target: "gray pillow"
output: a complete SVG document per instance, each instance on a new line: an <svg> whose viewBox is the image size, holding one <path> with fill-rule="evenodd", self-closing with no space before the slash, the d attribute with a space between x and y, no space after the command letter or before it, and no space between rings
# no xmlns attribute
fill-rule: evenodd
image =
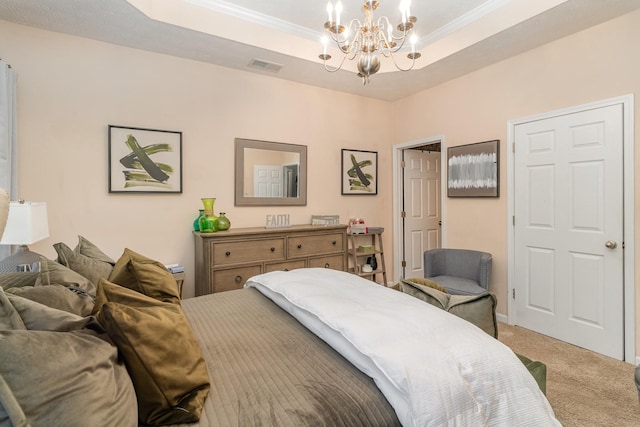
<svg viewBox="0 0 640 427"><path fill-rule="evenodd" d="M433 288L401 279L401 291L437 307L438 307L472 323L496 338L498 337L498 329L495 311L497 303L496 297L492 294L488 292L477 295L452 295L441 292Z"/></svg>

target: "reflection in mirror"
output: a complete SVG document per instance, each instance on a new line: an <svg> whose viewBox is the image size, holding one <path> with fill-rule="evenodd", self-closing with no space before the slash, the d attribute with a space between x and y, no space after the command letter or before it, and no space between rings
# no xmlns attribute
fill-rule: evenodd
<svg viewBox="0 0 640 427"><path fill-rule="evenodd" d="M235 166L235 206L286 205L306 205L306 146L271 142L241 139L237 138L236 143Z"/></svg>

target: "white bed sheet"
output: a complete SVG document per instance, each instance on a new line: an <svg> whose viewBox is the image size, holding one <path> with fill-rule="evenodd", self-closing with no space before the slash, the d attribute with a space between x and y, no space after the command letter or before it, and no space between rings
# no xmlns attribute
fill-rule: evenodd
<svg viewBox="0 0 640 427"><path fill-rule="evenodd" d="M315 268L265 273L249 279L245 286L254 287L292 315L363 372L372 377L393 408L403 426L559 426L551 407L532 376L509 348L470 323L408 295L381 286L352 274L328 269Z"/></svg>

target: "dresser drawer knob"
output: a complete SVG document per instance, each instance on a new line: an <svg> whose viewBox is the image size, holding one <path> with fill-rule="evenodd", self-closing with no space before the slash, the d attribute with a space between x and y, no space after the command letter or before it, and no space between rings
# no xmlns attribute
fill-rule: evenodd
<svg viewBox="0 0 640 427"><path fill-rule="evenodd" d="M270 250L271 252L275 252L275 247L271 247Z"/></svg>
<svg viewBox="0 0 640 427"><path fill-rule="evenodd" d="M332 245L334 245L334 247L337 243L337 242L335 239L333 242L332 240Z"/></svg>
<svg viewBox="0 0 640 427"><path fill-rule="evenodd" d="M290 270L287 268L284 269L285 272Z"/></svg>
<svg viewBox="0 0 640 427"><path fill-rule="evenodd" d="M230 251L226 251L225 254L227 257L231 255L231 252Z"/></svg>
<svg viewBox="0 0 640 427"><path fill-rule="evenodd" d="M330 264L329 263L325 263L324 268L330 268Z"/></svg>
<svg viewBox="0 0 640 427"><path fill-rule="evenodd" d="M235 278L235 282L237 283L241 283L242 281L242 276L238 275Z"/></svg>
<svg viewBox="0 0 640 427"><path fill-rule="evenodd" d="M302 247L302 244L298 244L297 247L299 249L303 248Z"/></svg>

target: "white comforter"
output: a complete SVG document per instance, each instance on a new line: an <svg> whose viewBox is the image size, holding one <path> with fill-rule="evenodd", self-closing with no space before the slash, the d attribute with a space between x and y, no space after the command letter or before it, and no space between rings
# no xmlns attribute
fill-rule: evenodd
<svg viewBox="0 0 640 427"><path fill-rule="evenodd" d="M271 272L251 278L245 286L256 288L292 315L362 371L372 378L395 410L401 423L405 426L560 426L547 400L528 371L509 348L470 323L408 295L381 286L352 274L318 268Z"/></svg>

